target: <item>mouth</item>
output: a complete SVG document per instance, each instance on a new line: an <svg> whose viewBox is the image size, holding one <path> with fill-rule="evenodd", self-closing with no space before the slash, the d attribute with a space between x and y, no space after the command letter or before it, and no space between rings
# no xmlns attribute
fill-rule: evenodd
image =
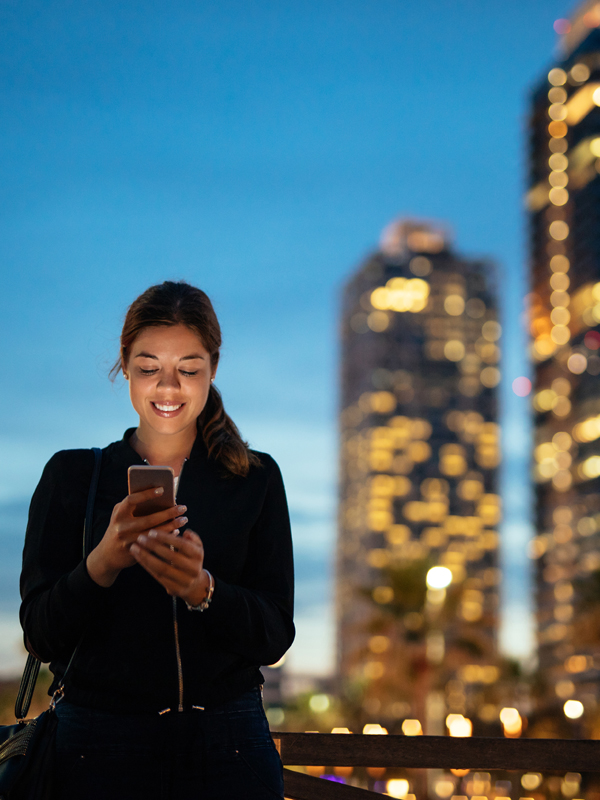
<svg viewBox="0 0 600 800"><path fill-rule="evenodd" d="M177 416L183 410L185 403L176 404L170 403L159 403L151 402L151 405L156 414L164 418L169 418Z"/></svg>

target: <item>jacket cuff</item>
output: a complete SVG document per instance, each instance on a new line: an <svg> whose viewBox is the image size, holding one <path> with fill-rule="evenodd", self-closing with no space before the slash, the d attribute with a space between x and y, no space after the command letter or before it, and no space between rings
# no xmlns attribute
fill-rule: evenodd
<svg viewBox="0 0 600 800"><path fill-rule="evenodd" d="M214 586L214 590L210 605L205 613L207 620L209 618L216 623L223 623L227 624L231 618L231 611L238 601L239 593L236 587L222 580L217 578L213 574Z"/></svg>
<svg viewBox="0 0 600 800"><path fill-rule="evenodd" d="M91 577L88 572L85 560L82 560L74 570L68 575L66 583L69 593L76 599L84 603L92 601L96 601L100 600L106 596L107 589L96 583Z"/></svg>

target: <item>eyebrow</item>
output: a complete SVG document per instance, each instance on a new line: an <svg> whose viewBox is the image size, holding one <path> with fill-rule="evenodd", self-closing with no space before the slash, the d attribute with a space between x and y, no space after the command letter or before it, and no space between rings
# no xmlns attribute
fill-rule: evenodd
<svg viewBox="0 0 600 800"><path fill-rule="evenodd" d="M200 354L191 354L181 357L180 361L194 360L197 359L205 360L204 356ZM148 358L158 360L157 356L144 351L135 355L134 358Z"/></svg>

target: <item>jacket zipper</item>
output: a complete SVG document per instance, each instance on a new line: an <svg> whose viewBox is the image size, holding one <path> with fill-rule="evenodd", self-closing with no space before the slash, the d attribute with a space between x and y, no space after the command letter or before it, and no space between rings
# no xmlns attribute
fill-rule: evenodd
<svg viewBox="0 0 600 800"><path fill-rule="evenodd" d="M179 629L177 613L177 598L173 595L172 602L172 606L174 633L174 637L178 677L178 712L184 712L183 702L184 690L183 673L179 634ZM180 472L178 486L178 492L181 482L181 478L187 459L185 459Z"/></svg>

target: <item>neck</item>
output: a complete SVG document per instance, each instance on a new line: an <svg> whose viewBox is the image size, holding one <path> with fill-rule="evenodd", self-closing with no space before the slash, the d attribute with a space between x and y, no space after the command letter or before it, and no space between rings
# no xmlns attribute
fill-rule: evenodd
<svg viewBox="0 0 600 800"><path fill-rule="evenodd" d="M142 427L138 427L131 437L130 444L137 453L151 465L172 467L176 476L179 475L184 462L189 456L196 437L196 429L169 436L158 436L152 431L150 436Z"/></svg>

